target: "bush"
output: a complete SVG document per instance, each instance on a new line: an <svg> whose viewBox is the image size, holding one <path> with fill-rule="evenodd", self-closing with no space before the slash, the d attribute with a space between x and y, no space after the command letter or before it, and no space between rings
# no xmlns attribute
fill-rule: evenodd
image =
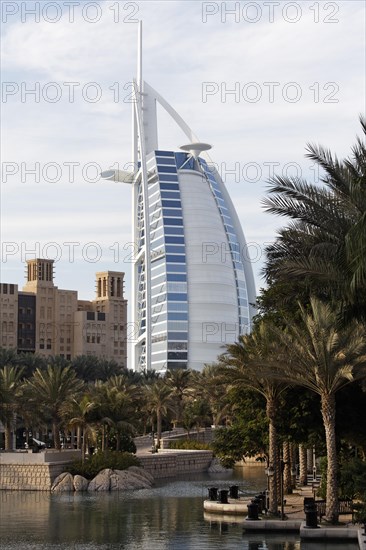
<svg viewBox="0 0 366 550"><path fill-rule="evenodd" d="M209 444L208 444L191 439L183 439L181 440L176 440L170 441L169 447L170 449L193 450L212 450L212 449Z"/></svg>
<svg viewBox="0 0 366 550"><path fill-rule="evenodd" d="M112 469L124 470L132 466L140 466L140 462L134 455L127 452L109 451L98 452L90 457L87 457L83 464L82 461L75 461L64 469L73 475L81 475L90 480L94 478L101 470L109 468Z"/></svg>

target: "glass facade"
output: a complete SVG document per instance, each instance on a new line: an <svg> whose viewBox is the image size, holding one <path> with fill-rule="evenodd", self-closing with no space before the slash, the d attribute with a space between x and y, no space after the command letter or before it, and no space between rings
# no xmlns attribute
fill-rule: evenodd
<svg viewBox="0 0 366 550"><path fill-rule="evenodd" d="M148 173L148 189L151 255L151 322L152 326L151 349L151 368L155 370L162 370L178 368L187 368L188 352L188 307L186 259L182 209L177 170L174 153L166 151L157 151L148 156L146 162Z"/></svg>
<svg viewBox="0 0 366 550"><path fill-rule="evenodd" d="M244 270L239 241L236 234L230 212L221 190L221 182L215 173L201 157L196 160L188 154L182 152L156 151L147 155L146 162L148 178L148 205L150 238L151 284L150 304L151 318L151 368L158 371L170 370L176 368L187 368L189 363L188 327L189 315L189 300L187 280L186 242L178 170L194 170L203 177L214 199L225 232L235 280L237 308L239 324L238 334L248 330L249 322L248 296ZM139 355L139 368L146 368L146 353L144 339L146 328L146 288L145 261L138 262L137 279L139 336L142 342ZM138 183L137 192L137 219L138 255L142 250L145 243L142 183Z"/></svg>

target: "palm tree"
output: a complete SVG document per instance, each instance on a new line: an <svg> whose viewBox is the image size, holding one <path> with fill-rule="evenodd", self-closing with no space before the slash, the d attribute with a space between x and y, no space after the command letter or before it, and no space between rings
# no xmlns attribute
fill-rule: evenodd
<svg viewBox="0 0 366 550"><path fill-rule="evenodd" d="M160 448L160 443L162 431L162 423L163 417L167 415L168 411L173 409L172 396L172 389L163 379L159 379L155 382L144 386L143 394L148 408L155 413L157 422L157 447Z"/></svg>
<svg viewBox="0 0 366 550"><path fill-rule="evenodd" d="M86 392L84 395L77 397L73 397L64 403L62 404L61 413L69 428L76 428L77 432L77 448L82 450L82 461L84 461L88 439L95 439L95 434L94 423L91 419L91 413L96 408L96 404Z"/></svg>
<svg viewBox="0 0 366 550"><path fill-rule="evenodd" d="M0 420L3 422L5 430L5 450L12 450L12 439L11 435L15 425L15 421L18 403L21 391L23 369L16 367L6 365L0 369Z"/></svg>
<svg viewBox="0 0 366 550"><path fill-rule="evenodd" d="M46 369L41 370L37 368L31 379L28 380L26 385L32 393L32 400L38 403L43 412L51 418L54 444L56 449L60 449L61 445L59 431L62 421L62 408L65 402L80 391L83 386L83 382L77 378L70 366L48 365Z"/></svg>
<svg viewBox="0 0 366 550"><path fill-rule="evenodd" d="M364 328L360 325L355 323L339 330L336 324L337 312L329 306L312 297L310 313L300 306L301 320L298 324L289 323L285 331L277 329L277 336L284 348L284 357L288 358L276 367L278 378L286 381L291 384L303 386L320 395L322 416L325 432L327 455L327 493L326 520L332 523L338 522L337 458L335 424L336 408L335 395L345 385L358 379L365 378L366 374L366 345Z"/></svg>
<svg viewBox="0 0 366 550"><path fill-rule="evenodd" d="M172 389L172 398L175 416L173 421L174 427L181 424L183 418L184 404L187 397L192 392L191 383L191 371L186 369L173 369L175 370L168 371L165 378L167 385Z"/></svg>
<svg viewBox="0 0 366 550"><path fill-rule="evenodd" d="M220 362L224 367L223 371L232 387L242 387L250 389L261 394L266 399L266 413L269 424L269 435L268 466L273 472L273 476L269 477L269 511L274 514L278 514L278 500L277 489L280 472L280 465L278 459L278 437L277 428L280 397L287 387L287 383L270 377L271 367L283 358L278 345L278 339L274 337L274 327L268 322L262 321L251 334L240 336L238 342L227 346L227 352L220 357Z"/></svg>
<svg viewBox="0 0 366 550"><path fill-rule="evenodd" d="M313 185L298 177L273 177L269 182L271 195L263 201L267 211L293 220L284 229L280 230L275 242L266 248L267 262L264 272L268 282L275 283L282 293L291 301L299 299L299 293L310 294L342 302L342 319L348 321L354 317L365 320L366 316L366 226L366 146L359 138L353 149L353 158L340 161L324 148L311 145L307 147L307 156L323 169L322 186ZM366 122L361 118L362 130L366 132Z"/></svg>

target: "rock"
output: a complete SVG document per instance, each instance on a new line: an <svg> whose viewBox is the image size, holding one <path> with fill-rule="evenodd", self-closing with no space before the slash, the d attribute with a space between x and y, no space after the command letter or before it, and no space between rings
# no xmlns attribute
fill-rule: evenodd
<svg viewBox="0 0 366 550"><path fill-rule="evenodd" d="M144 469L144 468L136 466L130 466L127 471L135 473L144 477L152 484L156 481L155 480L152 474Z"/></svg>
<svg viewBox="0 0 366 550"><path fill-rule="evenodd" d="M78 492L83 491L87 491L89 483L89 482L87 479L80 475L75 475L73 481L74 490Z"/></svg>
<svg viewBox="0 0 366 550"><path fill-rule="evenodd" d="M101 471L100 471L94 479L90 481L88 487L88 491L109 491L110 489L110 480L111 476L114 472L110 469L105 469Z"/></svg>
<svg viewBox="0 0 366 550"><path fill-rule="evenodd" d="M73 480L73 476L69 473L68 472L64 472L57 476L52 485L51 490L53 492L73 492L74 490Z"/></svg>
<svg viewBox="0 0 366 550"><path fill-rule="evenodd" d="M116 489L131 490L141 489L146 488L150 488L152 483L144 477L140 476L135 473L128 470L115 470L115 474L118 475L119 479L117 483Z"/></svg>
<svg viewBox="0 0 366 550"><path fill-rule="evenodd" d="M232 471L232 469L229 469L222 466L217 458L214 458L211 462L210 467L209 465L208 472L211 473L219 473L228 472L228 473Z"/></svg>
<svg viewBox="0 0 366 550"><path fill-rule="evenodd" d="M136 484L136 488L149 488L152 486L152 482L140 473L139 472L131 471L128 468L127 473L129 477L130 477L132 482Z"/></svg>

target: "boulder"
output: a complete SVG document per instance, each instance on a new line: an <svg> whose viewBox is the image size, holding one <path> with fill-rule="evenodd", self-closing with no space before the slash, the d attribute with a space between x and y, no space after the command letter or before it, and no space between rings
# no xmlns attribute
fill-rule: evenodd
<svg viewBox="0 0 366 550"><path fill-rule="evenodd" d="M127 471L135 473L141 476L146 478L152 484L153 484L155 480L152 474L144 469L144 468L136 466L130 466Z"/></svg>
<svg viewBox="0 0 366 550"><path fill-rule="evenodd" d="M69 472L64 472L57 476L53 483L51 487L51 491L54 492L74 492L73 477Z"/></svg>
<svg viewBox="0 0 366 550"><path fill-rule="evenodd" d="M110 489L110 480L111 476L114 472L110 469L105 469L101 471L100 471L94 479L90 481L88 487L88 491L109 491Z"/></svg>
<svg viewBox="0 0 366 550"><path fill-rule="evenodd" d="M87 491L89 483L89 481L87 479L80 475L75 475L73 481L74 490L77 492L83 491Z"/></svg>

